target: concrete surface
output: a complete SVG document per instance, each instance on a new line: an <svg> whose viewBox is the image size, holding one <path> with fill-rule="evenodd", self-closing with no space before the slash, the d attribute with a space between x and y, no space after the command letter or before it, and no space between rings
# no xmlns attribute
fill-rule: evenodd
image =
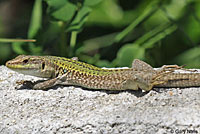
<svg viewBox="0 0 200 134"><path fill-rule="evenodd" d="M184 134L191 133L193 134L200 133L200 88L158 88L146 93L139 91L123 91L119 92L94 90L83 89L79 87L69 86L57 86L46 91L38 90L33 90L17 83L21 80L26 80L35 81L40 79L38 78L19 74L8 69L4 66L0 66L0 133L44 133L42 134L51 133L72 133L76 134L89 133L101 134L114 133L121 133L126 134L131 133L135 134L154 133L160 134L167 133L171 134L175 133Z"/></svg>

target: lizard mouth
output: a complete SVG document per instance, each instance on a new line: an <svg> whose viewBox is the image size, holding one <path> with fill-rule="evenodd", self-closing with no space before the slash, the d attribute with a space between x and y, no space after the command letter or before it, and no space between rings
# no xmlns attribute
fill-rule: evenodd
<svg viewBox="0 0 200 134"><path fill-rule="evenodd" d="M6 63L6 67L11 68L9 69L14 69L20 66L17 64L13 64L12 61L7 61Z"/></svg>
<svg viewBox="0 0 200 134"><path fill-rule="evenodd" d="M31 64L26 64L18 62L15 62L11 60L6 62L6 67L7 67L12 70L17 72L20 73L27 75L35 76L37 77L48 78L52 75L51 72L41 70L40 66L39 65Z"/></svg>
<svg viewBox="0 0 200 134"><path fill-rule="evenodd" d="M6 67L7 67L13 70L18 69L18 70L22 69L26 70L27 69L31 69L30 65L29 68L27 65L23 65L15 63L14 62L14 65L12 61L8 61L7 63L6 61ZM32 69L33 69L33 68L32 67Z"/></svg>

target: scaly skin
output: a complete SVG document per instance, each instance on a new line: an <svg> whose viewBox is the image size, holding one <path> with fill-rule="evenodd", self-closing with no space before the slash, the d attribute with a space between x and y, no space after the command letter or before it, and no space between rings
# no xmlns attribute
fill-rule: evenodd
<svg viewBox="0 0 200 134"><path fill-rule="evenodd" d="M155 70L149 65L142 61L138 60L134 60L132 68L122 69L104 69L96 67L92 65L81 62L74 58L70 59L61 57L51 56L32 56L20 55L14 59L7 62L6 65L9 68L13 70L21 73L44 78L49 78L49 80L39 83L33 86L34 89L45 89L53 86L58 84L69 85L73 85L80 86L93 89L121 90L131 89L136 90L140 89L148 91L152 89L152 88L156 86L161 87L181 87L196 86L200 86L200 74L196 73L188 74L180 74L174 73L174 70L181 69L177 66L172 68L168 66L162 67L161 69Z"/></svg>

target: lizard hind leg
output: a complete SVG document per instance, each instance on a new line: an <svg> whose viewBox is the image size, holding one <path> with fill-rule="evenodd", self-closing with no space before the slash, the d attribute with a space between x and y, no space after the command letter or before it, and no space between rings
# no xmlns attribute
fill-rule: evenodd
<svg viewBox="0 0 200 134"><path fill-rule="evenodd" d="M169 81L167 80L156 80L158 81L153 81L152 84L152 88L155 86L163 84L165 84Z"/></svg>
<svg viewBox="0 0 200 134"><path fill-rule="evenodd" d="M156 72L153 67L145 62L138 59L135 59L132 64L132 68L136 71L141 72L139 76L137 76L138 77L134 80L137 81L138 88L143 89L141 90L150 91L153 87L153 83L152 85L151 81L153 74L157 73ZM140 76L141 74L142 76L141 78Z"/></svg>
<svg viewBox="0 0 200 134"><path fill-rule="evenodd" d="M153 87L158 85L165 84L168 82L167 76L170 74L174 73L174 68L171 70L166 70L168 71L164 70L157 72L158 73L153 76L155 77L153 77L151 82Z"/></svg>
<svg viewBox="0 0 200 134"><path fill-rule="evenodd" d="M148 91L150 91L154 86L164 84L168 82L168 80L166 79L161 79L162 75L158 75L158 76L152 78L148 81L138 82L138 87L143 90ZM165 74L166 76L166 73Z"/></svg>
<svg viewBox="0 0 200 134"><path fill-rule="evenodd" d="M169 74L171 74L175 72L175 71L179 69L184 69L180 66L176 65L166 65L162 66L160 69L158 69L154 75L155 76L151 79L154 80L158 80L163 77Z"/></svg>
<svg viewBox="0 0 200 134"><path fill-rule="evenodd" d="M145 73L144 71L144 75L143 73L141 78L139 77L137 77L137 81L138 85L139 88L146 91L150 91L154 86L167 83L169 81L166 79L164 79L167 75L172 73L174 71L167 71L157 72L151 73L153 72L146 71Z"/></svg>
<svg viewBox="0 0 200 134"><path fill-rule="evenodd" d="M164 65L160 68L166 70L182 70L191 72L195 72L198 70L193 70L184 68L185 65L180 66L176 65Z"/></svg>

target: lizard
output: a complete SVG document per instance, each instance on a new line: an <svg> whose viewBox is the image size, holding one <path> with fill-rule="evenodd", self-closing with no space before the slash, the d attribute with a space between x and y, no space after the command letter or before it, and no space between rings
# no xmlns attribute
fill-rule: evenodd
<svg viewBox="0 0 200 134"><path fill-rule="evenodd" d="M147 91L151 90L154 87L183 87L200 86L200 73L175 73L175 71L183 68L177 65L164 65L159 69L155 69L151 66L145 62L138 59L135 59L132 64L132 68L115 68L111 69L105 68L100 68L80 61L76 58L71 59L62 57L52 56L36 56L24 55L20 55L15 58L6 62L6 66L10 69L23 74L35 76L43 78L48 78L48 80L38 83L33 86L33 89L38 89L43 90L59 84L64 85L70 85L79 86L91 89L119 90L125 90L127 89L132 90L136 90L141 89Z"/></svg>

